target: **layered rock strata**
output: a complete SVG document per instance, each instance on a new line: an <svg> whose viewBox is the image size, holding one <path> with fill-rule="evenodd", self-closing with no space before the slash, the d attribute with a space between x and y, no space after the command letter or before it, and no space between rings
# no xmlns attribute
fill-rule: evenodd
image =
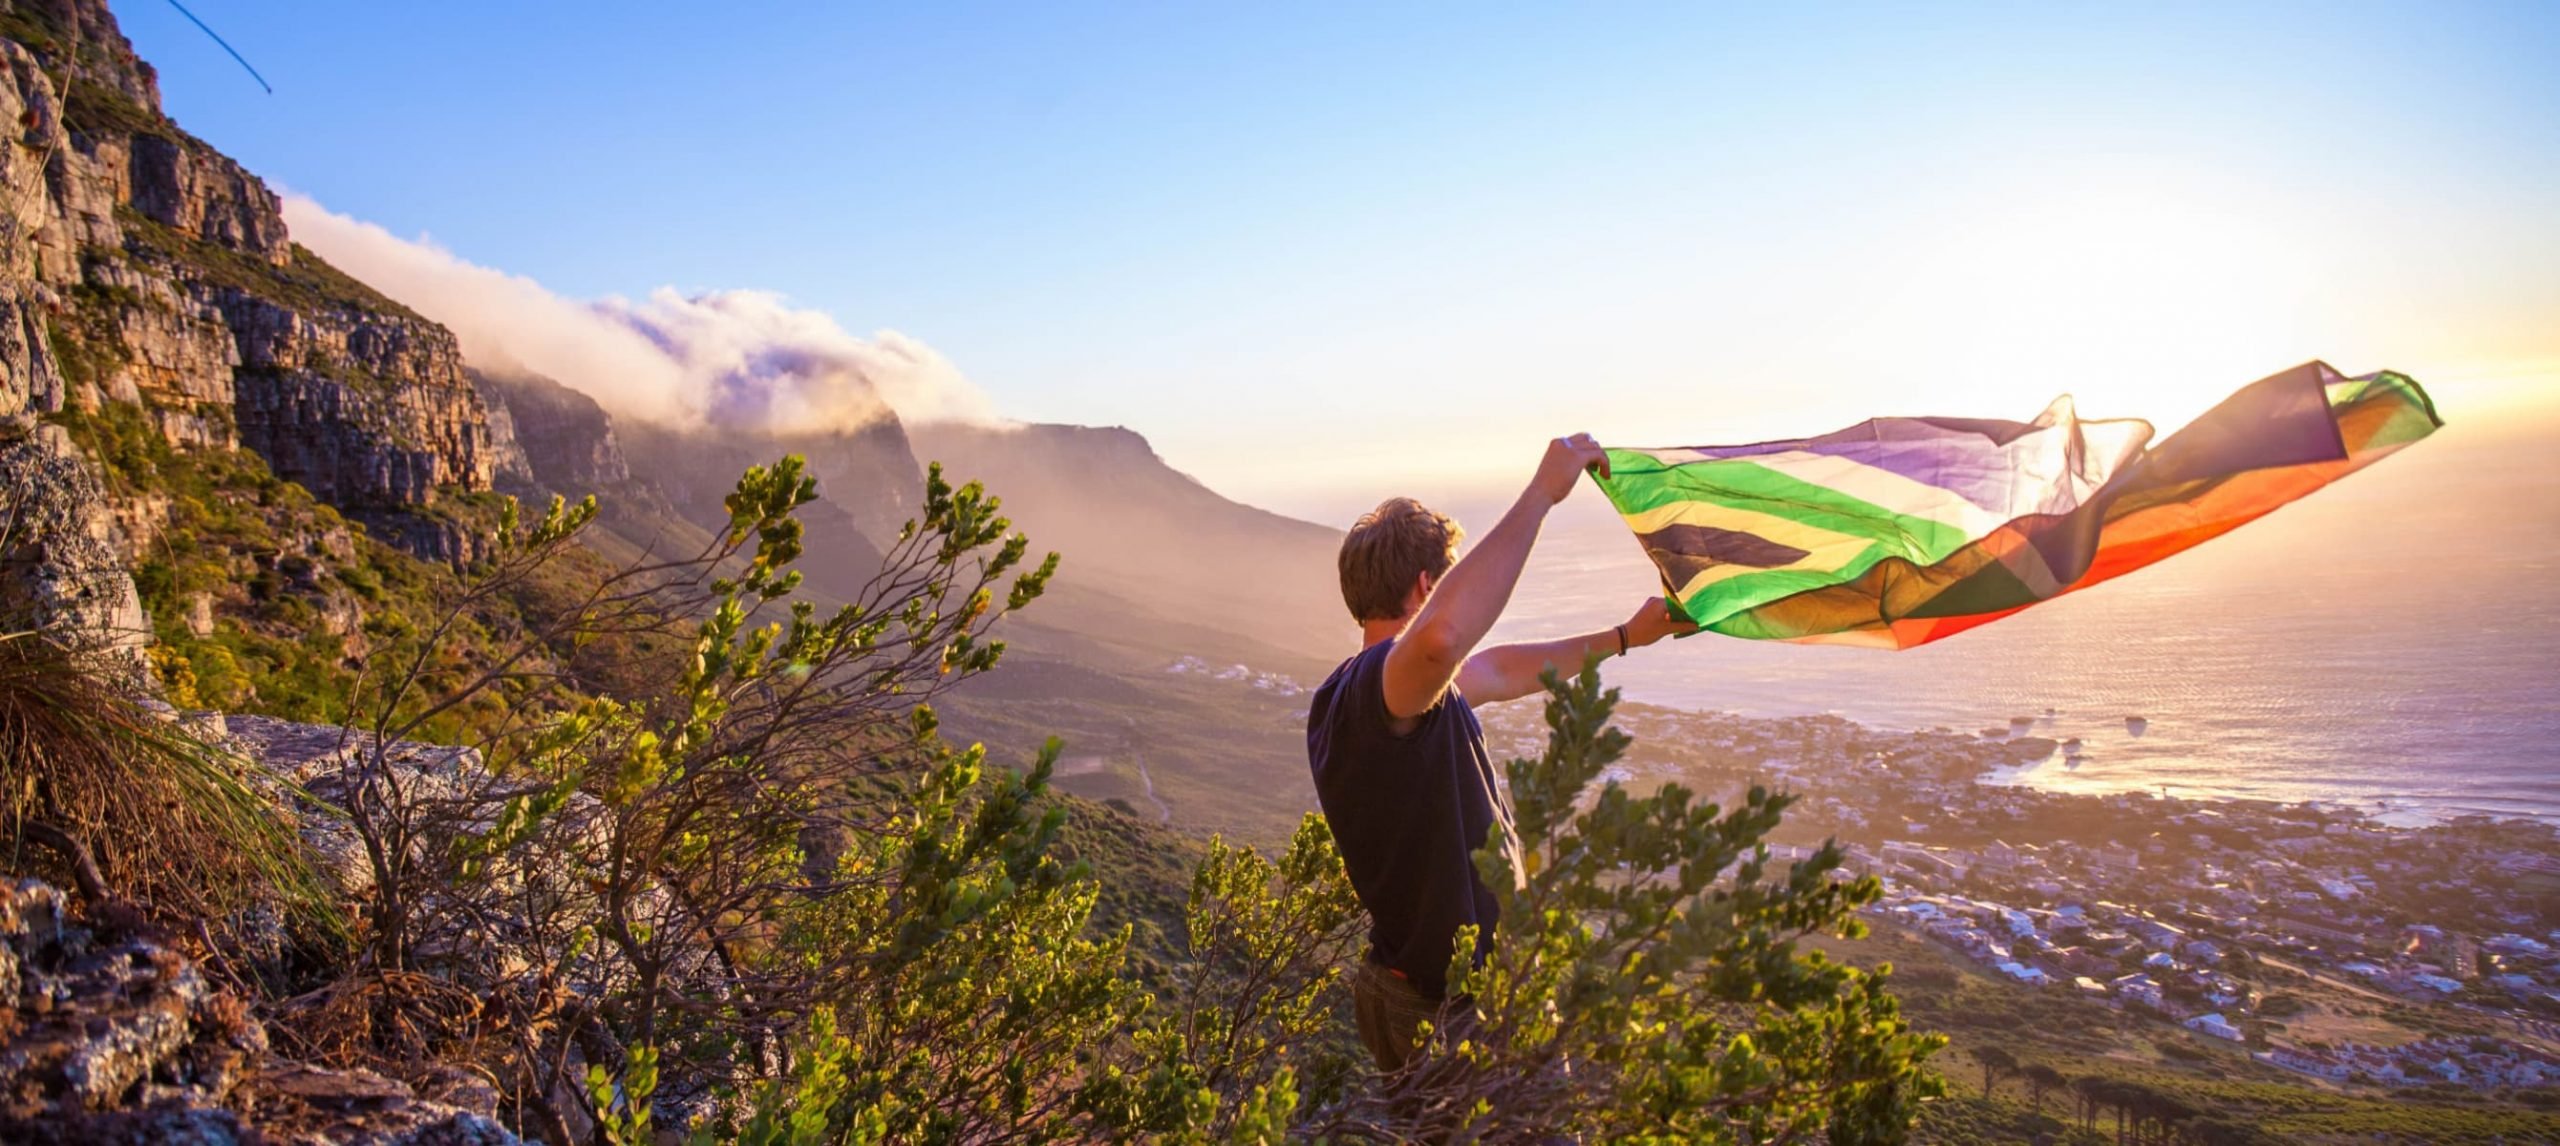
<svg viewBox="0 0 2560 1146"><path fill-rule="evenodd" d="M161 112L155 75L132 52L101 0L0 0L0 122L16 125L6 158L8 211L0 226L0 415L122 403L143 407L160 433L183 447L253 449L277 475L350 512L410 510L430 504L440 492L490 489L497 463L485 403L466 377L453 334L338 272L290 240L275 194L257 177L176 126Z"/></svg>

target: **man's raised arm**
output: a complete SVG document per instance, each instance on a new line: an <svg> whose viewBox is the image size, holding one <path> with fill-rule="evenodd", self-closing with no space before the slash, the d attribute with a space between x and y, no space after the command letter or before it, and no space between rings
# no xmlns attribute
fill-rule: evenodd
<svg viewBox="0 0 2560 1146"><path fill-rule="evenodd" d="M1544 687L1540 675L1551 668L1563 676L1575 675L1590 658L1620 655L1669 637L1698 631L1696 625L1675 618L1662 597L1649 598L1625 624L1590 634L1545 641L1507 644L1479 650L1467 659L1456 678L1457 686L1471 704L1494 703L1536 693Z"/></svg>
<svg viewBox="0 0 2560 1146"><path fill-rule="evenodd" d="M1547 512L1572 492L1586 468L1597 466L1606 474L1606 454L1586 433L1551 441L1533 479L1504 517L1432 589L1418 614L1396 641L1383 666L1383 690L1390 715L1402 721L1417 717L1437 704L1475 648L1505 609Z"/></svg>

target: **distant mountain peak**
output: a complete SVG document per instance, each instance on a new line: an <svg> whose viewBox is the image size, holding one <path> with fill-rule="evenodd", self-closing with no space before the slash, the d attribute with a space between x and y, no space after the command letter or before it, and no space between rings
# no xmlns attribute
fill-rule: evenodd
<svg viewBox="0 0 2560 1146"><path fill-rule="evenodd" d="M942 463L952 480L977 480L1001 500L1008 516L1038 547L1063 553L1061 585L1110 592L1163 619L1232 631L1312 659L1337 655L1349 639L1334 567L1340 532L1236 502L1166 463L1143 435L1126 427L1042 423L1003 428L946 424L918 425L909 432L918 458ZM1255 605L1237 609L1238 593L1250 588Z"/></svg>

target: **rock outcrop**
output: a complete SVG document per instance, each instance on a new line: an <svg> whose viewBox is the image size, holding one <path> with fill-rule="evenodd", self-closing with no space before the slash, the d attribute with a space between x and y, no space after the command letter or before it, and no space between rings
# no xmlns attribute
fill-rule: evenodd
<svg viewBox="0 0 2560 1146"><path fill-rule="evenodd" d="M21 603L26 615L0 618L0 629L49 628L113 652L138 673L149 625L123 558L123 537L104 494L80 451L60 427L20 421L0 425L0 582L6 582L0 599Z"/></svg>
<svg viewBox="0 0 2560 1146"><path fill-rule="evenodd" d="M357 829L341 810L367 800L404 823L413 849L407 866L413 873L450 860L427 842L492 832L512 800L540 797L542 783L492 773L476 749L406 741L383 742L364 730L254 716L195 713L179 718L191 734L248 762L253 783L294 809L298 834L323 881L345 903L377 896L376 873ZM612 813L595 796L579 791L567 795L509 850L484 857L467 898L432 889L416 899L415 967L478 997L521 1000L549 994L601 999L637 972L612 943L600 943L563 955L565 941L604 916ZM653 972L714 994L722 973L718 956L706 946L678 942ZM673 928L686 918L678 902L662 888L639 891L633 915ZM656 1105L660 1125L682 1125L703 1110L709 1095L660 1093ZM563 1118L583 1118L584 1100L560 1094L551 1103ZM569 1048L570 1080L584 1077L587 1043Z"/></svg>
<svg viewBox="0 0 2560 1146"><path fill-rule="evenodd" d="M530 488L575 497L620 486L633 478L611 416L591 397L546 377L527 373L482 369L469 372L489 405L493 428L503 423L511 440L511 462L521 462L521 481Z"/></svg>
<svg viewBox="0 0 2560 1146"><path fill-rule="evenodd" d="M357 309L309 309L234 290L222 295L222 309L240 352L232 399L241 444L263 456L277 475L300 483L322 499L346 509L424 506L441 486L480 491L490 488L493 467L484 405L463 374L459 346L448 330L429 322Z"/></svg>
<svg viewBox="0 0 2560 1146"><path fill-rule="evenodd" d="M364 1071L323 1069L273 1055L265 1031L239 999L212 987L195 964L149 928L111 918L76 918L62 893L40 882L20 881L0 887L0 1139L11 1142L270 1143L432 1146L521 1142L495 1120L495 1089L458 1083L426 1098L410 1085Z"/></svg>
<svg viewBox="0 0 2560 1146"><path fill-rule="evenodd" d="M64 383L48 347L44 298L37 293L35 234L52 215L45 197L30 190L44 185L50 145L61 137L60 106L31 53L13 40L0 39L0 124L9 141L0 148L0 188L8 192L0 205L0 412L59 408Z"/></svg>
<svg viewBox="0 0 2560 1146"><path fill-rule="evenodd" d="M344 816L321 809L345 806L377 763L392 772L400 790L426 801L467 802L491 784L475 749L408 742L396 742L377 751L378 740L366 732L337 726L308 724L259 716L192 713L197 737L248 760L280 800L307 805L297 826L306 851L323 879L346 901L362 899L372 888L373 875L359 837Z"/></svg>
<svg viewBox="0 0 2560 1146"><path fill-rule="evenodd" d="M489 434L493 486L503 493L526 499L540 489L532 464L520 440L514 416L501 392L479 370L465 370L482 400Z"/></svg>

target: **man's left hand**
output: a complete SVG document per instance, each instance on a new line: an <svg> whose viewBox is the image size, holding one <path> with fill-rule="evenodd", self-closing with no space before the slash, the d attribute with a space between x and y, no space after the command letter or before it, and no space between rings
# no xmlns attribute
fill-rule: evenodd
<svg viewBox="0 0 2560 1146"><path fill-rule="evenodd" d="M1663 597L1648 598L1626 625L1627 642L1630 648L1647 646L1667 637L1690 634L1699 631L1699 625L1675 618Z"/></svg>

